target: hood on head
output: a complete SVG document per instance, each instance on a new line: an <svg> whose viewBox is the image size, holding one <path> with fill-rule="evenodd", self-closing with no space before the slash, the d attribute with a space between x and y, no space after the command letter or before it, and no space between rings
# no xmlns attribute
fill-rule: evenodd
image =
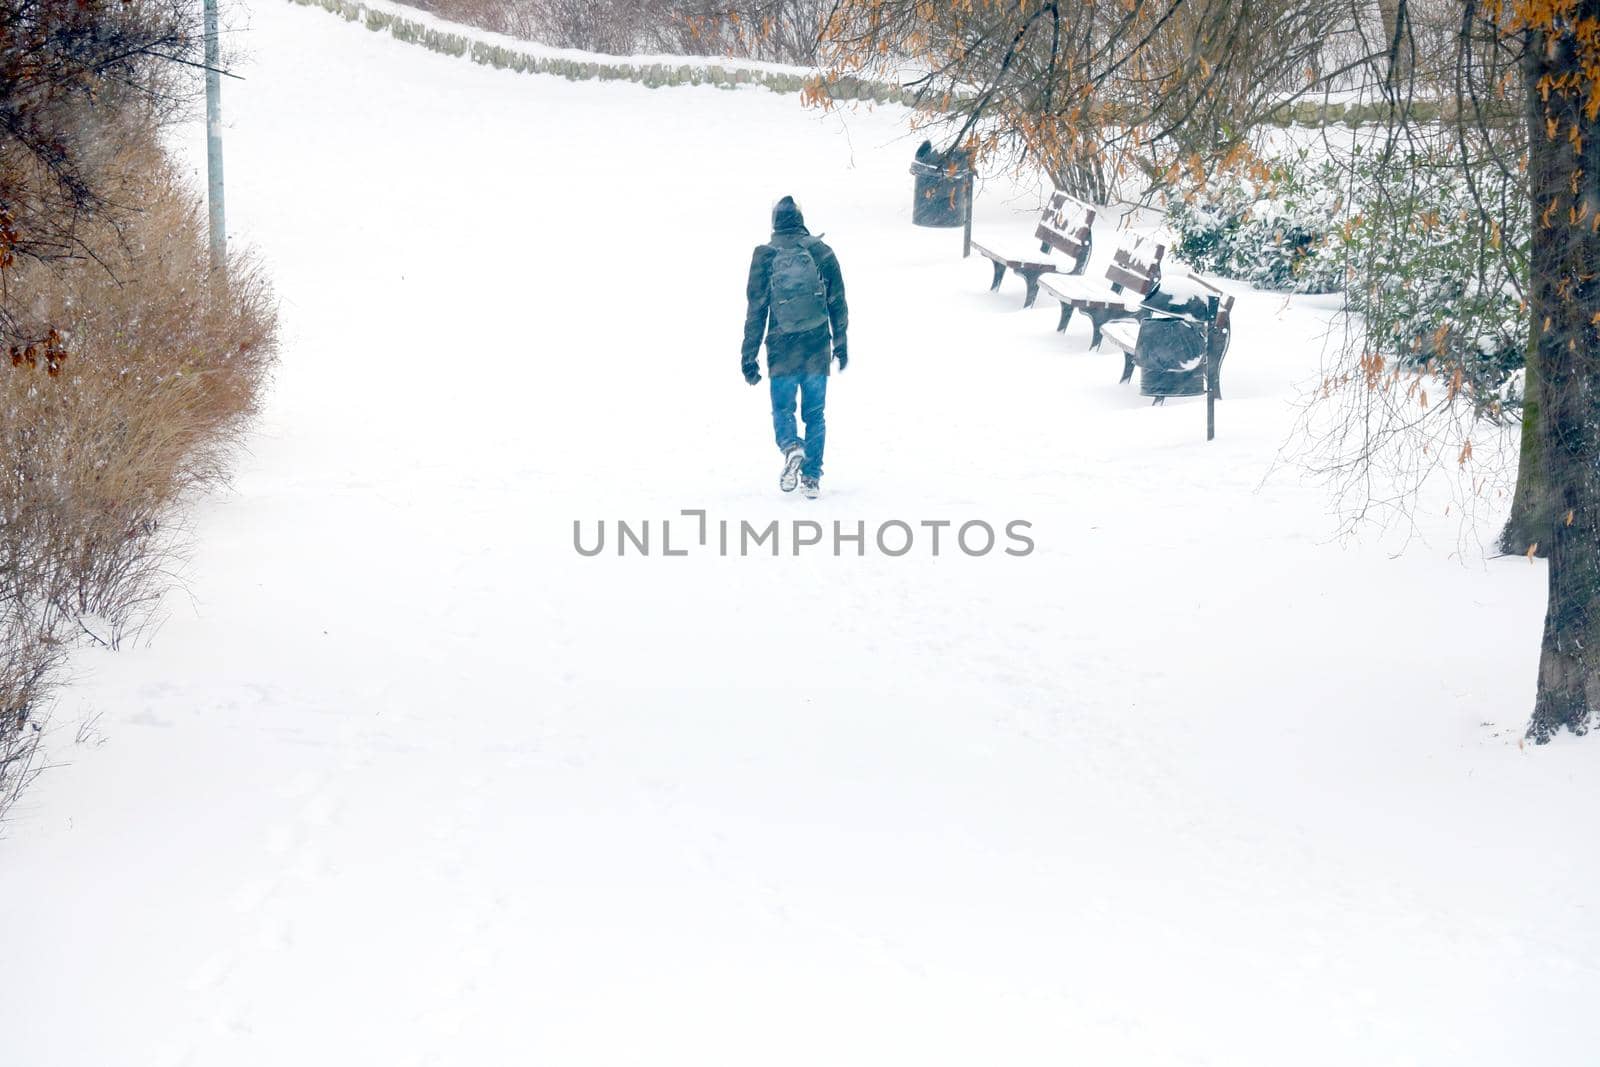
<svg viewBox="0 0 1600 1067"><path fill-rule="evenodd" d="M772 227L774 233L795 233L804 234L808 233L801 210L792 197L784 196L774 206L772 214Z"/></svg>

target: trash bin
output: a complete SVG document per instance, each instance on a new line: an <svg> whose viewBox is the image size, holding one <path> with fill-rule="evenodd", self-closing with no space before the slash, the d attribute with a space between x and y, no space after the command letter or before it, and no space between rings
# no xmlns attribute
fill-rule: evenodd
<svg viewBox="0 0 1600 1067"><path fill-rule="evenodd" d="M1182 318L1151 317L1141 324L1134 359L1140 370L1140 394L1149 397L1182 397L1203 395L1206 389L1204 360L1205 344L1203 329L1199 324Z"/></svg>
<svg viewBox="0 0 1600 1067"><path fill-rule="evenodd" d="M915 179L912 221L917 226L946 228L963 226L966 219L971 187L970 180L969 153L959 149L946 153L936 152L929 141L924 141L917 151L910 170Z"/></svg>
<svg viewBox="0 0 1600 1067"><path fill-rule="evenodd" d="M1140 393L1150 397L1182 397L1203 395L1206 391L1205 351L1211 314L1205 293L1182 278L1165 279L1142 300L1142 306L1150 313L1140 327L1134 361L1140 368ZM1225 334L1218 349L1218 359L1227 347Z"/></svg>

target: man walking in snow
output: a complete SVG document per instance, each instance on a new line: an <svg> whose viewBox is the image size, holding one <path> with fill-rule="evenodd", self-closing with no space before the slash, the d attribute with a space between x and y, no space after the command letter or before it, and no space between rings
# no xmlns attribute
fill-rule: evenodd
<svg viewBox="0 0 1600 1067"><path fill-rule="evenodd" d="M747 312L740 368L751 386L761 382L757 358L765 334L771 403L776 440L785 460L778 487L786 493L795 490L797 482L808 500L819 496L825 438L826 388L832 360L836 358L841 372L848 364L846 337L848 314L840 267L832 249L806 229L801 211L793 199L785 195L773 208L771 241L754 250L747 285ZM797 395L806 433L798 435L795 415Z"/></svg>

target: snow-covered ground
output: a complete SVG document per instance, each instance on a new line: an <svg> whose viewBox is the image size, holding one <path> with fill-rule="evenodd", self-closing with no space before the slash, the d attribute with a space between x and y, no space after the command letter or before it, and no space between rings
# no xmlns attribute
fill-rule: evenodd
<svg viewBox="0 0 1600 1067"><path fill-rule="evenodd" d="M959 234L909 226L911 139L894 109L825 118L769 91L664 90L499 73L407 46L282 0L257 0L243 82L227 84L229 208L235 236L259 246L281 287L287 336L282 370L232 494L199 507L187 588L147 647L78 655L41 778L0 837L0 1061L10 1067L389 1065L1527 1065L1594 1063L1600 927L1592 814L1600 805L1600 739L1522 750L1544 594L1541 567L1457 555L1452 531L1396 557L1381 545L1338 545L1323 490L1268 471L1292 424L1295 389L1317 366L1327 303L1241 292L1215 444L1194 401L1152 408L1116 381L1121 360L987 288L987 264L959 259ZM841 255L853 314L852 367L832 382L824 500L781 498L764 397L737 374L745 270L775 197L792 192ZM750 523L1032 522L1033 554L798 555L578 556L573 521L671 519L685 508ZM990 189L978 226L1027 230L1018 205ZM94 717L101 743L73 744L79 721Z"/></svg>

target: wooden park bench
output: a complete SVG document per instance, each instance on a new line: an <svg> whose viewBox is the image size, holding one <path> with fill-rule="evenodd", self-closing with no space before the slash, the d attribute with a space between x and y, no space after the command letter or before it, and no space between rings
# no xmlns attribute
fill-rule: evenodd
<svg viewBox="0 0 1600 1067"><path fill-rule="evenodd" d="M1061 314L1056 331L1064 332L1075 310L1081 310L1090 318L1093 328L1091 347L1100 346L1104 324L1116 319L1128 319L1136 316L1144 298L1159 285L1165 246L1154 239L1127 234L1123 237L1106 272L1104 280L1079 277L1052 277L1041 280L1043 291L1061 302Z"/></svg>
<svg viewBox="0 0 1600 1067"><path fill-rule="evenodd" d="M1193 273L1164 285L1163 295L1170 310L1145 308L1138 319L1124 319L1108 323L1103 330L1104 337L1123 351L1125 360L1121 383L1130 381L1136 364L1145 372L1153 369L1141 365L1138 350L1139 335L1146 323L1160 319L1184 320L1199 329L1206 325L1210 298L1216 298L1216 316L1206 334L1211 397L1220 399L1220 368L1231 341L1231 314L1234 298ZM1144 391L1159 401L1170 395L1198 395L1207 391L1204 376L1190 375L1175 387ZM1183 368L1197 371L1202 368Z"/></svg>
<svg viewBox="0 0 1600 1067"><path fill-rule="evenodd" d="M1090 255L1095 208L1063 191L1056 190L1044 210L1034 236L1042 243L1037 251L1019 249L993 242L972 241L971 247L992 262L994 270L991 291L998 291L1008 268L1023 278L1026 285L1025 307L1032 307L1038 295L1041 275L1060 273L1066 275L1082 274ZM1060 252L1065 259L1053 259L1054 252Z"/></svg>

